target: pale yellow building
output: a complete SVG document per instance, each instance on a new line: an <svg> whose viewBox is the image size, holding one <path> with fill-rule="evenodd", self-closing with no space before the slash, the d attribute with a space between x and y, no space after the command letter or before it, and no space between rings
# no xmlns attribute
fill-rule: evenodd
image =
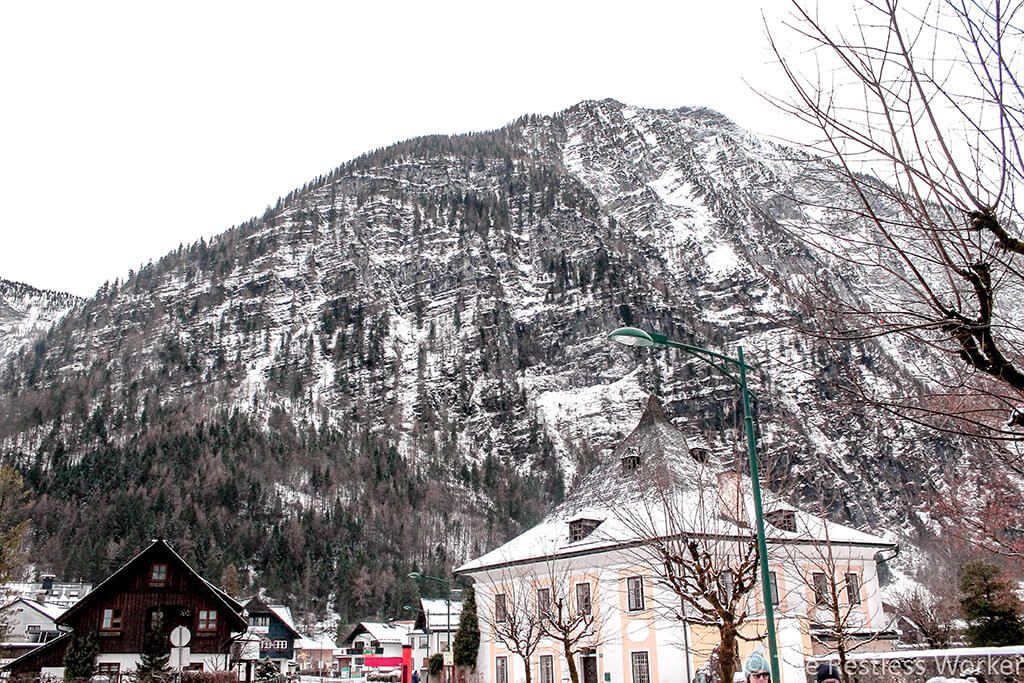
<svg viewBox="0 0 1024 683"><path fill-rule="evenodd" d="M635 430L599 464L543 522L505 544L455 570L457 574L474 578L481 625L481 642L477 668L481 682L521 683L529 665L533 683L561 683L569 680L570 657L582 683L694 682L721 638L706 610L714 611L711 601L732 606L731 615L743 617L739 630L747 639L764 636L765 622L756 558L749 477L724 468L706 449L689 449L683 434L670 423L657 400L652 396ZM863 649L888 649L893 634L882 608L878 572L879 558L892 555L897 546L887 540L799 510L765 490L766 532L783 683L803 683L807 658L834 648L836 636ZM540 637L534 649L515 645L511 635L535 634L544 613L550 621L563 621L565 639L574 640L567 658L564 646L551 636ZM666 553L691 554L700 561L665 562ZM738 640L739 655L744 659L758 643ZM529 651L528 665L519 653Z"/></svg>

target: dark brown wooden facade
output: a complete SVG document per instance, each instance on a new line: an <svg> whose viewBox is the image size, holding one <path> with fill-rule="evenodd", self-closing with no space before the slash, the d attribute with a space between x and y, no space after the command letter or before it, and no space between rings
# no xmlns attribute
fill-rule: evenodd
<svg viewBox="0 0 1024 683"><path fill-rule="evenodd" d="M151 629L169 634L176 626L185 626L191 634L190 651L199 655L228 654L233 635L246 630L247 624L241 605L202 578L163 540L157 540L100 584L95 589L56 620L58 626L75 634L93 632L99 636L100 660L104 654L141 654L146 633ZM8 667L13 676L34 673L45 667L61 667L70 638L62 637L12 662Z"/></svg>

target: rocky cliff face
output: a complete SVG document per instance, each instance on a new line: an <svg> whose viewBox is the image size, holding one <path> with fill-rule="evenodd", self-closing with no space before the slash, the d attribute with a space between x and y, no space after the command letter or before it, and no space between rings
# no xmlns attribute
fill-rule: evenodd
<svg viewBox="0 0 1024 683"><path fill-rule="evenodd" d="M40 562L94 577L161 532L212 575L230 565L255 569L266 586L295 594L300 609L324 608L304 601L331 591L351 615L395 608L415 588L402 578L411 566L441 569L497 544L557 503L573 480L635 425L649 392L658 392L675 424L722 459L742 452L736 389L728 379L684 355L613 348L604 338L611 329L629 323L730 353L741 343L762 372L755 378L764 461L773 482L797 499L814 500L843 521L913 535L913 509L934 472L954 457L955 446L900 423L843 407L826 380L836 370L826 348L796 335L787 324L795 311L774 283L816 272L827 285L870 294L867 278L808 252L778 221L811 220L792 198L826 193L828 168L798 153L756 139L708 109L646 110L606 101L586 102L552 117L529 116L492 133L416 139L364 156L290 194L263 217L165 257L80 305L2 373L1 457L20 466L39 494L33 550ZM891 385L905 374L901 350L866 344L843 351L870 381Z"/></svg>
<svg viewBox="0 0 1024 683"><path fill-rule="evenodd" d="M69 294L37 289L25 284L0 279L0 365L14 356L18 349L32 342L43 335L82 299Z"/></svg>

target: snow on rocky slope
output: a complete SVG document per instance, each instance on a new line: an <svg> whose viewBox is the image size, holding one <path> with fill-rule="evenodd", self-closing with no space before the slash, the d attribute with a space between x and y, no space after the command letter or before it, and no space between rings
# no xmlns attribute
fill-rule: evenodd
<svg viewBox="0 0 1024 683"><path fill-rule="evenodd" d="M828 349L790 329L794 308L774 283L816 271L860 295L870 295L872 283L811 253L777 222L811 220L791 197L824 192L808 169L821 163L752 136L707 109L647 110L608 100L583 103L553 116L527 116L494 133L414 139L361 157L291 193L261 218L169 255L80 305L39 346L40 364L16 363L2 378L11 391L0 402L8 426L0 434L0 457L47 471L87 460L101 448L207 423L220 413L251 416L269 432L285 429L295 438L334 429L350 435L351 447L366 456L373 438L390 445L403 467L439 482L455 505L450 517L425 520L420 530L424 547L444 546L450 562L500 541L493 519L509 514L485 480L498 464L535 482L526 490L505 493L551 507L571 482L634 427L650 392L659 393L674 424L721 457L742 453L735 388L729 380L683 355L614 348L604 338L613 328L630 323L729 353L740 343L763 371L753 380L758 395L762 450L773 481L786 494L860 527L907 536L915 534L915 511L943 468L958 457L959 445L894 420L845 405L826 380L833 369ZM314 453L311 461L283 461L260 473L285 509L341 504L359 507L369 485L352 477L311 478L311 468L335 468L336 462ZM913 382L906 370L911 356L877 344L864 344L845 352L877 384Z"/></svg>

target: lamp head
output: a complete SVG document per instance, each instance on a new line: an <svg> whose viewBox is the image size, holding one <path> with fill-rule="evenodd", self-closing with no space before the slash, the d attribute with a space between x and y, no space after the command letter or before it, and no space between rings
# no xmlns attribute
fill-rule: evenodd
<svg viewBox="0 0 1024 683"><path fill-rule="evenodd" d="M633 327L621 327L608 334L607 339L627 346L648 347L654 346L655 342L651 335L641 329Z"/></svg>
<svg viewBox="0 0 1024 683"><path fill-rule="evenodd" d="M422 574L418 572L415 571L408 574L408 578L410 578L415 580L419 580L422 576Z"/></svg>

